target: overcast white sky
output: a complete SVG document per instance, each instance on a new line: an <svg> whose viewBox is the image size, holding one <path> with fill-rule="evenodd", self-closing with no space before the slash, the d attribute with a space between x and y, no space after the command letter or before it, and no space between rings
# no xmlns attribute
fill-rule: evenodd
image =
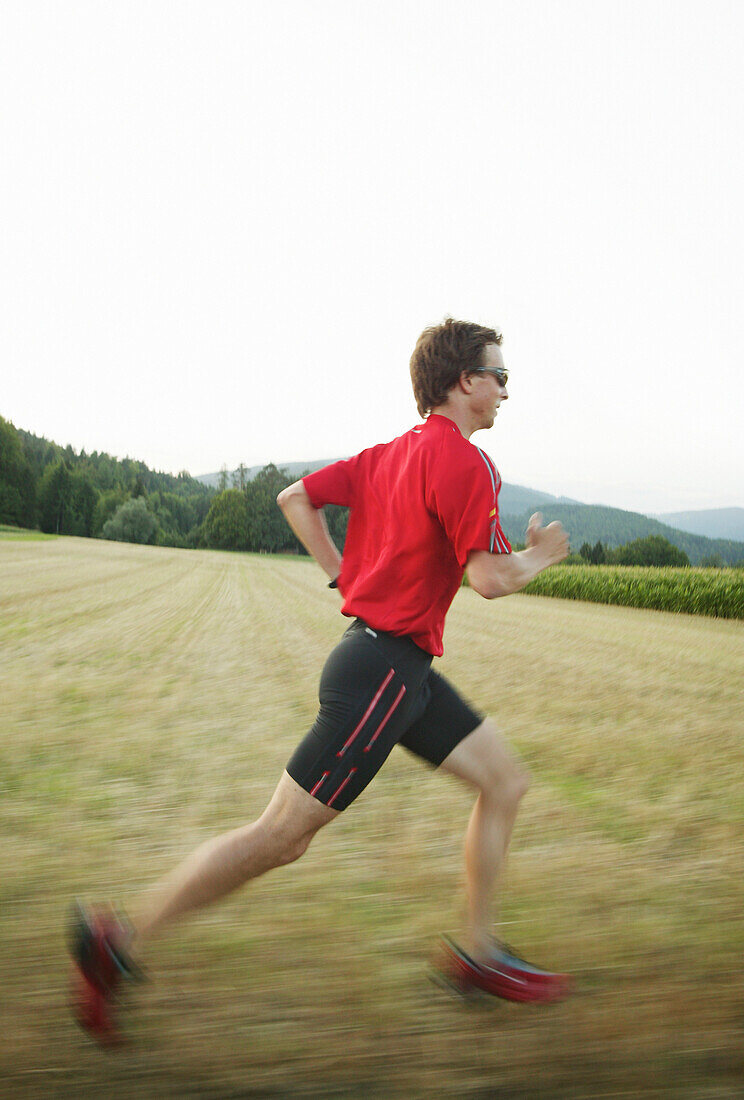
<svg viewBox="0 0 744 1100"><path fill-rule="evenodd" d="M42 2L5 0L0 8L0 415L63 444L138 458L159 469L205 474L221 467L343 456L400 433L417 421L408 375L409 354L421 329L449 314L501 327L512 395L491 432L473 438L492 453L506 481L640 511L744 505L744 65L744 4L727 1L395 0Z"/></svg>

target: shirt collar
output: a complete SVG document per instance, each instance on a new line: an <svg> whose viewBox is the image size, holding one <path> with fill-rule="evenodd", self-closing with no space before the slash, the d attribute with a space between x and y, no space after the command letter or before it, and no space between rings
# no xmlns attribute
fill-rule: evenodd
<svg viewBox="0 0 744 1100"><path fill-rule="evenodd" d="M454 421L441 414L430 414L424 422L424 428L429 428L433 425L435 430L446 430L449 428L457 434L462 435Z"/></svg>

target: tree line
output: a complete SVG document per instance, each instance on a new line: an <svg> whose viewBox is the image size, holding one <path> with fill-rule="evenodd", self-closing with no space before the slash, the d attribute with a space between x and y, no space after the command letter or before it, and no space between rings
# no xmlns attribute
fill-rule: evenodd
<svg viewBox="0 0 744 1100"><path fill-rule="evenodd" d="M119 460L106 453L75 451L14 427L0 416L0 524L39 529L50 534L103 538L164 546L270 552L306 553L275 504L278 493L295 479L270 464L249 481L243 465L233 474L231 489L224 469L218 490L204 485L183 471L176 476L152 471L143 463L127 458ZM332 535L342 547L346 534L347 510L333 507L327 509L327 520Z"/></svg>
<svg viewBox="0 0 744 1100"><path fill-rule="evenodd" d="M204 524L201 545L216 549L279 553L307 553L288 525L276 502L279 492L298 478L269 463L252 480L245 482L243 487L223 488L214 499ZM332 505L324 509L329 531L337 546L344 547L348 517L348 509Z"/></svg>
<svg viewBox="0 0 744 1100"><path fill-rule="evenodd" d="M690 565L688 555L682 550L675 546L662 536L652 535L640 538L615 548L606 547L599 539L593 547L587 542L583 543L579 551L579 558L589 564L607 564L685 567Z"/></svg>
<svg viewBox="0 0 744 1100"><path fill-rule="evenodd" d="M0 417L0 523L41 530L47 533L88 537L108 537L105 528L125 507L138 513L143 506L151 518L146 527L146 536L131 540L175 546L195 546L215 493L183 471L176 476L152 471L143 463L129 458L117 459L106 453L76 451L14 427L12 423ZM137 535L144 533L139 525Z"/></svg>
<svg viewBox="0 0 744 1100"><path fill-rule="evenodd" d="M690 566L690 559L686 553L663 536L650 535L613 548L605 545L599 539L593 546L586 542L580 547L578 556L572 555L571 562L583 561L588 564L614 564L636 566ZM709 568L725 568L728 564L717 551L699 558L698 565ZM733 564L741 569L744 562L740 561Z"/></svg>

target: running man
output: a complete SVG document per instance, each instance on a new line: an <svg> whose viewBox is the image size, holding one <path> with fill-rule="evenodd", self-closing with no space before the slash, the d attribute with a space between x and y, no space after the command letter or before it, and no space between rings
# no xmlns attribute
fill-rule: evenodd
<svg viewBox="0 0 744 1100"><path fill-rule="evenodd" d="M486 599L509 595L568 554L568 539L558 522L542 527L540 515L531 516L524 551L513 552L499 524L498 499L501 479L490 457L468 441L474 432L491 427L508 392L499 331L452 319L422 332L411 358L410 369L416 403L423 422L401 436L311 474L281 492L277 500L289 524L344 598L342 613L353 620L321 671L318 718L290 759L266 810L257 820L204 843L158 886L129 924L110 911L76 907L70 927L70 946L76 965L76 1011L79 1022L102 1043L116 1040L112 1007L119 981L138 975L133 958L152 937L199 908L210 905L252 879L301 857L316 834L348 808L375 776L396 744L471 785L477 796L465 837L467 916L463 947L444 939L441 967L448 980L464 990L477 989L516 1001L552 1001L568 992L568 977L538 969L511 953L495 933L495 889L527 778L492 721L475 711L431 665L442 652L444 619L466 571L471 588ZM349 506L350 514L343 558L329 536L322 509L327 503Z"/></svg>

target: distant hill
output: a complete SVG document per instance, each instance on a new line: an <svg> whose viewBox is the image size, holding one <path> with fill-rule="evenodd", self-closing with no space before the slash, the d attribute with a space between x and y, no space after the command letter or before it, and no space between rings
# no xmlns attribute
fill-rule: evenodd
<svg viewBox="0 0 744 1100"><path fill-rule="evenodd" d="M279 469L286 471L290 476L297 478L306 472L311 472L321 468L337 460L330 457L330 459L314 460L306 462L275 463ZM221 474L216 472L197 476L196 480L205 485L212 488L218 488ZM251 481L266 465L248 467L245 476L246 480ZM237 475L237 470L227 471L228 487L232 487L234 475Z"/></svg>
<svg viewBox="0 0 744 1100"><path fill-rule="evenodd" d="M517 485L507 483L503 483L499 495L499 508L502 514L507 513L518 515L526 511L532 512L542 509L545 504L555 505L559 504L576 505L581 506L579 502L567 497L557 497L548 493Z"/></svg>
<svg viewBox="0 0 744 1100"><path fill-rule="evenodd" d="M651 535L661 535L674 545L685 551L693 565L708 557L718 554L725 563L732 564L744 561L744 542L725 539L712 539L677 529L641 514L603 506L545 502L540 507L545 523L557 520L563 524L569 535L572 552L577 552L582 544L587 542L593 545L599 540L606 546L613 547ZM513 542L523 542L531 508L518 515L508 513L504 508L500 518L507 536Z"/></svg>
<svg viewBox="0 0 744 1100"><path fill-rule="evenodd" d="M652 518L679 530L714 538L744 540L744 508L734 507L693 511L653 514Z"/></svg>

